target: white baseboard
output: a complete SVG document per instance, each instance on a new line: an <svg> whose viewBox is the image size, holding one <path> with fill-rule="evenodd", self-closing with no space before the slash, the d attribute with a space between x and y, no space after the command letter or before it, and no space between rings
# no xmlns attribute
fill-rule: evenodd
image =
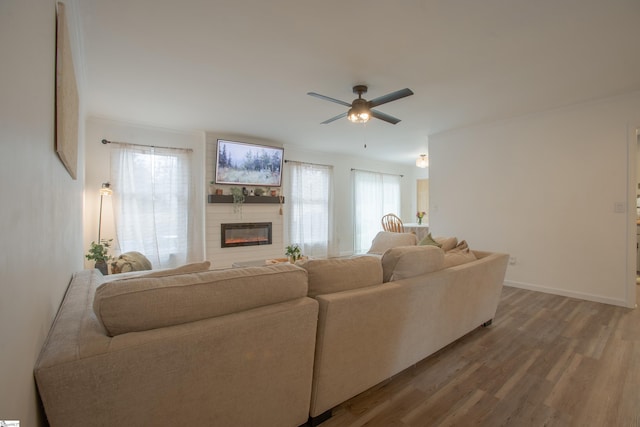
<svg viewBox="0 0 640 427"><path fill-rule="evenodd" d="M620 306L629 308L625 300L605 297L597 295L580 292L568 291L566 290L520 282L508 280L505 280L503 285L507 286L546 293L568 297L612 305Z"/></svg>

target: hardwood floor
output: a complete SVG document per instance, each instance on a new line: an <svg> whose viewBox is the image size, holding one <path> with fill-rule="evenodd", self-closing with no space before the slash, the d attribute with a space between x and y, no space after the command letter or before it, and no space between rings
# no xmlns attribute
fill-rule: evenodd
<svg viewBox="0 0 640 427"><path fill-rule="evenodd" d="M323 423L323 427L387 426L640 426L640 311L514 288L505 287L493 324L487 328L480 328L394 377L351 399L333 410L333 417Z"/></svg>

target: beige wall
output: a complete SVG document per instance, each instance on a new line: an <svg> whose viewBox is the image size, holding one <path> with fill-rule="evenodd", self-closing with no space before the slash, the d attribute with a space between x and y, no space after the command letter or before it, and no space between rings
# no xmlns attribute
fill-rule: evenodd
<svg viewBox="0 0 640 427"><path fill-rule="evenodd" d="M436 235L454 235L467 240L472 248L508 252L518 260L507 271L507 284L590 300L630 306L635 305L635 145L635 128L640 126L640 92L628 95L531 115L493 124L430 136L430 226ZM614 208L621 203L624 212L618 213Z"/></svg>
<svg viewBox="0 0 640 427"><path fill-rule="evenodd" d="M80 131L78 179L73 181L56 154L54 146L55 0L3 0L0 4L0 56L2 60L0 87L0 194L2 200L0 210L0 354L0 419L20 420L23 427L40 425L38 405L33 377L33 366L73 272L83 267L82 231L82 186L84 175L82 125ZM67 2L70 25L74 24L74 2ZM75 42L71 49L77 53Z"/></svg>

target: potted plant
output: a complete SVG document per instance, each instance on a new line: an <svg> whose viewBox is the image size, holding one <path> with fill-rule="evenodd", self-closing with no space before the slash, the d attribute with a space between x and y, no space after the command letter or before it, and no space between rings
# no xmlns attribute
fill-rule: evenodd
<svg viewBox="0 0 640 427"><path fill-rule="evenodd" d="M109 248L113 239L105 240L107 239L102 239L99 244L92 240L88 253L85 256L87 260L93 260L95 263L94 267L100 271L104 275L108 275L108 268L107 263L112 257L108 253Z"/></svg>
<svg viewBox="0 0 640 427"><path fill-rule="evenodd" d="M300 247L297 244L286 246L286 250L285 254L288 258L290 263L294 263L302 257L301 251Z"/></svg>

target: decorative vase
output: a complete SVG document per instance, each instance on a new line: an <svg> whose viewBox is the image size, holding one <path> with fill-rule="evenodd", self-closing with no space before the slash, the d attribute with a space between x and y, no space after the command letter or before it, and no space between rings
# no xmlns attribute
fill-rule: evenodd
<svg viewBox="0 0 640 427"><path fill-rule="evenodd" d="M94 267L100 271L103 275L108 275L108 266L106 262L107 261L96 261Z"/></svg>

